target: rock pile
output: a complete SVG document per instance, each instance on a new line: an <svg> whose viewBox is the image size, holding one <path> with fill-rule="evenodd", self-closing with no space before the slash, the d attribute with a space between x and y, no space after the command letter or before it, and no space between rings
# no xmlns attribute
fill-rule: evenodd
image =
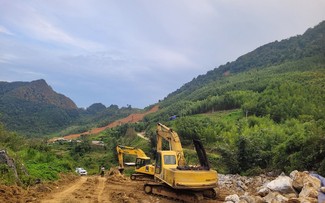
<svg viewBox="0 0 325 203"><path fill-rule="evenodd" d="M227 188L234 193L225 197L225 202L230 203L257 203L261 202L284 203L325 203L325 178L322 177L316 174L312 174L307 172L292 171L289 176L288 176L283 173L278 177L274 178L263 175L254 177L247 177L236 175L219 175L219 188Z"/></svg>

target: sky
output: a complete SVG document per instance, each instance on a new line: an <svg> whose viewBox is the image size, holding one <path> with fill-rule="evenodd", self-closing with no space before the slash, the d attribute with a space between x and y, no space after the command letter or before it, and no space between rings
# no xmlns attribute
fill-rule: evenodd
<svg viewBox="0 0 325 203"><path fill-rule="evenodd" d="M160 0L0 0L0 81L29 81L44 79L56 91L72 99L78 107L85 108L94 103L101 103L107 106L115 104L121 107L131 106L141 108L154 104L196 77L224 64L235 60L240 56L251 51L267 43L303 34L307 29L315 26L325 19L325 0Z"/></svg>

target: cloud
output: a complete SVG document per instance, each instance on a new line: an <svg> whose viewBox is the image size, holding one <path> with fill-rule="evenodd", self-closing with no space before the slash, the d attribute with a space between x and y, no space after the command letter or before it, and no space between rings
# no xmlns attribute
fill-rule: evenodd
<svg viewBox="0 0 325 203"><path fill-rule="evenodd" d="M17 57L13 55L4 53L0 53L0 63L4 63L8 64L13 62L12 61L16 59Z"/></svg>
<svg viewBox="0 0 325 203"><path fill-rule="evenodd" d="M155 1L139 0L129 1L95 0L90 2L86 0L26 1L0 1L0 74L3 79L17 80L46 79L59 92L71 97L77 104L85 107L94 102L102 102L106 105L113 103L120 105L130 104L143 107L161 99L195 77L236 58L266 43L303 33L306 29L315 25L325 18L325 1L321 0L306 1L286 0L263 1L257 0L199 0L167 0Z"/></svg>
<svg viewBox="0 0 325 203"><path fill-rule="evenodd" d="M47 13L37 9L29 4L21 2L20 4L15 4L13 3L8 5L8 11L4 11L4 15L13 28L14 26L18 33L19 32L21 37L28 37L33 40L42 41L48 42L55 46L64 46L62 47L70 46L81 49L86 50L100 50L104 47L100 44L91 40L86 39L82 39L72 35L66 31L60 28L60 23L55 21L55 19L49 18L41 13ZM8 12L16 13L14 15ZM3 29L5 32L8 29ZM7 31L6 33L12 33ZM0 32L2 29L1 28L0 26ZM51 23L50 19L53 21Z"/></svg>
<svg viewBox="0 0 325 203"><path fill-rule="evenodd" d="M195 65L188 57L188 56L183 53L178 52L167 48L160 47L156 46L158 47L153 47L151 51L145 54L148 59L148 61L152 61L153 63L157 64L156 67L164 68L166 70L173 70L177 69L179 71L182 69L187 69L187 70L191 69L195 67Z"/></svg>
<svg viewBox="0 0 325 203"><path fill-rule="evenodd" d="M8 35L15 35L13 33L8 30L8 29L3 26L0 25L0 33L2 33Z"/></svg>

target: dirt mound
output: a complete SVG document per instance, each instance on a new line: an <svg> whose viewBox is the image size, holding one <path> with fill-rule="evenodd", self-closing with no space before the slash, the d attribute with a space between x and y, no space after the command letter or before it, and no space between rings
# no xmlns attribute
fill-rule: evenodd
<svg viewBox="0 0 325 203"><path fill-rule="evenodd" d="M34 197L29 195L27 191L20 187L16 186L10 186L0 185L0 202L6 202L10 203L13 202L27 202L35 200L35 198Z"/></svg>
<svg viewBox="0 0 325 203"><path fill-rule="evenodd" d="M112 192L111 196L111 200L114 202L124 203L128 203L131 202L129 203L137 202L137 200L134 194L135 193L130 193L128 194L124 192Z"/></svg>
<svg viewBox="0 0 325 203"><path fill-rule="evenodd" d="M121 174L117 167L112 167L107 173L106 177L108 182L112 181L117 182L130 182L130 179L123 176L125 175Z"/></svg>

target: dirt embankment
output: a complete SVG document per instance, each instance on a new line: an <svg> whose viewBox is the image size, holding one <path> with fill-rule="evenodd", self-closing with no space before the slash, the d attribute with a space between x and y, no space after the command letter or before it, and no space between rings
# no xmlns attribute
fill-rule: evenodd
<svg viewBox="0 0 325 203"><path fill-rule="evenodd" d="M91 129L91 130L81 133L75 134L71 134L63 137L63 138L68 140L75 139L83 135L97 134L107 129L107 128L111 128L127 123L135 123L140 121L148 114L158 111L159 107L160 106L156 105L148 111L144 113L142 113L132 114L126 117L115 121L103 127ZM53 138L48 142L53 142L60 138Z"/></svg>
<svg viewBox="0 0 325 203"><path fill-rule="evenodd" d="M66 139L74 139L79 137L82 135L97 134L103 131L108 128L112 128L126 123L135 123L140 121L148 114L155 112L160 108L158 107L160 106L156 105L148 111L144 113L132 114L122 119L120 119L111 123L106 126L98 128L91 129L90 131L85 132L77 134L73 134L65 136L63 137Z"/></svg>

